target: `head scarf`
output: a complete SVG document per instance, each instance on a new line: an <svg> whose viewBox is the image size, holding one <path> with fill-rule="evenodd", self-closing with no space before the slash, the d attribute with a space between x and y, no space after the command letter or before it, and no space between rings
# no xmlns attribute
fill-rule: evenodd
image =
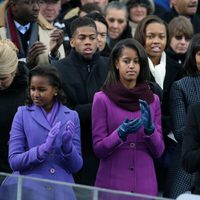
<svg viewBox="0 0 200 200"><path fill-rule="evenodd" d="M18 61L17 53L18 49L16 47L10 40L6 39L2 39L1 41L0 39L0 75L2 75L9 74L13 72L17 69Z"/></svg>

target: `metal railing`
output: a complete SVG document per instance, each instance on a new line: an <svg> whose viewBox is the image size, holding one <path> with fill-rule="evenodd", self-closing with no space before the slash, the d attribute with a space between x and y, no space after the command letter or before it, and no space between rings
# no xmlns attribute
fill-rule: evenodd
<svg viewBox="0 0 200 200"><path fill-rule="evenodd" d="M0 173L0 176L6 178L0 188L0 200L41 200L39 199L46 200L86 200L170 200L170 199L139 194L121 191L100 188L77 184L73 184L65 182L56 181L26 176L17 175L4 173ZM192 199L193 195L186 194L187 198L183 195L176 199L180 200ZM199 197L200 200L200 196Z"/></svg>

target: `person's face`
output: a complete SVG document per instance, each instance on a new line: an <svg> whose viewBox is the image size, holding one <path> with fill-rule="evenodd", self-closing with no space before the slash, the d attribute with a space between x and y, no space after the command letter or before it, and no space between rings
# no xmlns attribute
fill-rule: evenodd
<svg viewBox="0 0 200 200"><path fill-rule="evenodd" d="M12 13L14 17L15 20L21 24L24 25L28 23L37 21L39 12L39 0L20 0L14 1L15 0L11 1L11 5Z"/></svg>
<svg viewBox="0 0 200 200"><path fill-rule="evenodd" d="M53 2L49 1L49 2L40 1L40 12L49 23L53 23L55 19L56 19L60 12L61 6L61 1L59 0L57 2Z"/></svg>
<svg viewBox="0 0 200 200"><path fill-rule="evenodd" d="M97 5L101 8L102 12L108 3L108 0L93 0L93 2L97 4Z"/></svg>
<svg viewBox="0 0 200 200"><path fill-rule="evenodd" d="M87 59L91 59L95 52L96 52L97 48L97 33L95 29L95 28L87 26L83 26L78 28L77 29L72 37L72 38L70 41L71 46L80 54Z"/></svg>
<svg viewBox="0 0 200 200"><path fill-rule="evenodd" d="M0 75L0 90L4 90L8 88L9 88L12 83L15 76L15 72L11 72L13 73L2 75Z"/></svg>
<svg viewBox="0 0 200 200"><path fill-rule="evenodd" d="M106 14L105 18L108 24L108 33L110 38L113 39L117 39L121 36L127 25L127 19L126 12L123 10L114 9L110 9L112 8L108 9Z"/></svg>
<svg viewBox="0 0 200 200"><path fill-rule="evenodd" d="M147 8L143 6L139 5L137 5L133 7L130 9L130 13L129 11L131 21L136 22L134 23L139 23L143 18L147 16Z"/></svg>
<svg viewBox="0 0 200 200"><path fill-rule="evenodd" d="M129 88L133 88L136 84L137 78L139 75L140 71L140 67L139 58L137 53L136 50L131 48L125 47L122 51L122 52L116 63L116 67L119 72L119 74L120 80L125 87Z"/></svg>
<svg viewBox="0 0 200 200"><path fill-rule="evenodd" d="M198 71L200 71L200 51L197 51L195 55L195 59Z"/></svg>
<svg viewBox="0 0 200 200"><path fill-rule="evenodd" d="M185 54L188 48L189 43L191 38L186 37L188 36L180 35L175 35L177 36L172 36L170 43L170 46L175 53L180 54Z"/></svg>
<svg viewBox="0 0 200 200"><path fill-rule="evenodd" d="M154 22L149 24L146 27L145 36L146 34L145 43L145 49L147 53L150 58L154 58L156 57L160 59L161 55L163 52L166 46L167 40L166 29L164 25L159 23Z"/></svg>
<svg viewBox="0 0 200 200"><path fill-rule="evenodd" d="M101 51L105 48L106 44L107 30L107 29L106 25L98 21L95 21L95 23L97 27L97 35L98 47L99 51Z"/></svg>
<svg viewBox="0 0 200 200"><path fill-rule="evenodd" d="M197 11L198 4L198 0L172 0L172 4L177 12L178 12L178 14L184 15L188 16L186 15L192 15L196 13Z"/></svg>
<svg viewBox="0 0 200 200"><path fill-rule="evenodd" d="M57 88L51 85L50 86L49 80L47 77L41 76L34 76L31 78L30 87L30 96L32 100L35 105L43 107L46 111L50 111L53 105L54 101L54 97L56 96L58 91Z"/></svg>

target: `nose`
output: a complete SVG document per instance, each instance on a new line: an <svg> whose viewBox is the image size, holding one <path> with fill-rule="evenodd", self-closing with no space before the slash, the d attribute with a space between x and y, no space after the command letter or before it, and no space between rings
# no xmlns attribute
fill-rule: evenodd
<svg viewBox="0 0 200 200"><path fill-rule="evenodd" d="M113 28L118 28L118 22L115 20L112 24Z"/></svg>

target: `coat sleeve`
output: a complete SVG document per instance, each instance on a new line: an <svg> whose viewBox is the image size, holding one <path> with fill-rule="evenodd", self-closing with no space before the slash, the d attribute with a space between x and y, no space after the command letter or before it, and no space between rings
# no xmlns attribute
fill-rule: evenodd
<svg viewBox="0 0 200 200"><path fill-rule="evenodd" d="M17 112L14 117L12 125L10 134L9 147L9 159L10 167L11 167L13 171L21 171L30 168L35 165L41 162L37 157L37 147L34 147L28 150L26 148L27 144L26 143L26 136L24 130L24 124L25 122L23 120L23 107L19 107Z"/></svg>
<svg viewBox="0 0 200 200"><path fill-rule="evenodd" d="M117 130L115 130L111 133L108 132L108 121L107 112L106 108L105 101L99 93L96 93L94 97L92 111L92 129L93 147L94 151L97 157L101 158L100 159L108 157L117 148L122 144L123 144L122 140L120 139L118 135Z"/></svg>
<svg viewBox="0 0 200 200"><path fill-rule="evenodd" d="M176 140L180 143L182 143L183 139L183 134L185 126L186 114L186 107L184 101L184 96L183 92L177 82L174 82L171 88L170 99L170 112L172 119L172 124L174 136Z"/></svg>
<svg viewBox="0 0 200 200"><path fill-rule="evenodd" d="M70 153L66 154L63 153L65 152L61 152L64 157L66 161L66 164L68 169L71 173L75 173L80 170L83 164L82 156L81 151L81 144L80 127L80 123L79 118L77 112L73 112L75 113L73 123L74 121L75 127L75 134L73 135L72 142L72 151Z"/></svg>
<svg viewBox="0 0 200 200"><path fill-rule="evenodd" d="M165 146L164 145L163 135L162 131L161 120L161 114L160 101L158 96L157 95L153 95L155 96L155 106L151 108L152 115L155 128L154 132L150 135L145 135L145 140L146 138L147 145L150 151L152 156L155 158L159 158L162 154L164 151Z"/></svg>
<svg viewBox="0 0 200 200"><path fill-rule="evenodd" d="M195 104L190 107L189 108L187 117L186 122L186 127L184 133L182 148L182 165L185 170L189 173L191 173L196 172L200 170L200 125L200 120L199 115L200 109L197 108L199 107L200 107L200 104L199 104ZM198 105L198 107L196 106L197 105Z"/></svg>

